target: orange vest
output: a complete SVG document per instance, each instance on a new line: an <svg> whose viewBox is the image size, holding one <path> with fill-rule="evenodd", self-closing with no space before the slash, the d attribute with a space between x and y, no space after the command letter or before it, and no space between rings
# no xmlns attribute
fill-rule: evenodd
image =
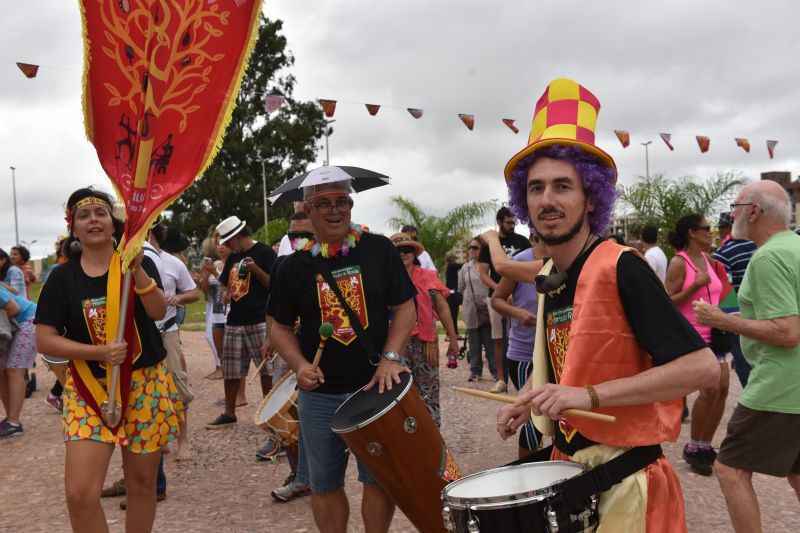
<svg viewBox="0 0 800 533"><path fill-rule="evenodd" d="M567 350L560 385L576 386L594 385L615 379L637 375L653 366L650 356L640 347L628 322L619 296L617 280L617 263L622 254L633 250L605 240L593 250L583 267L577 283ZM606 423L570 416L569 423L586 437L598 443L620 447L630 447L656 444L678 439L681 427L682 400L632 406L600 408L598 412L616 416L616 423Z"/></svg>

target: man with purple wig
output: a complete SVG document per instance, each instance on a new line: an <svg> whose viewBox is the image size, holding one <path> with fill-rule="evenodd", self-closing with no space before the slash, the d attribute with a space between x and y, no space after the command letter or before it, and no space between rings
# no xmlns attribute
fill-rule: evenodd
<svg viewBox="0 0 800 533"><path fill-rule="evenodd" d="M553 459L566 459L586 465L590 473L567 482L569 486L561 496L568 514L592 507L599 513L598 532L674 533L686 531L683 498L678 478L663 455L660 443L678 439L683 396L718 382L719 368L712 353L687 321L675 310L661 283L645 261L632 250L600 237L608 225L615 198L616 167L612 158L594 144L594 129L600 105L594 94L570 79L553 80L537 103L528 145L511 159L505 169L511 207L522 221L529 221L548 248L549 261L527 263L526 268L511 267L494 235L486 235L497 271L504 275L535 283L539 293L533 375L519 395L516 403L499 409L496 429L506 439L532 416L538 430L554 439ZM563 414L566 409L592 410L617 417L614 423Z"/></svg>

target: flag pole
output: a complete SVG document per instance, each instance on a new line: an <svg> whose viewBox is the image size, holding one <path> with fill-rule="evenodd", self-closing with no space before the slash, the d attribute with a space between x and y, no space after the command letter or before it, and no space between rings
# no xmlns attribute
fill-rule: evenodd
<svg viewBox="0 0 800 533"><path fill-rule="evenodd" d="M116 427L120 422L122 415L119 411L120 406L116 401L116 396L120 380L120 365L112 365L111 375L107 382L107 391L108 397L101 407L102 415L104 420L109 427ZM122 289L119 319L116 335L115 342L119 343L123 341L125 332L131 283L132 281L132 273L129 269L124 275L122 283Z"/></svg>

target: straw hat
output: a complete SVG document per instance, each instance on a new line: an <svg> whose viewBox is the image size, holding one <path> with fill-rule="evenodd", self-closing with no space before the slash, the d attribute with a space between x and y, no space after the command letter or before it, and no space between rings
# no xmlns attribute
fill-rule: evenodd
<svg viewBox="0 0 800 533"><path fill-rule="evenodd" d="M425 250L422 244L416 241L412 240L408 234L400 232L392 235L390 239L394 245L398 248L403 247L413 247L415 250L415 257L418 257Z"/></svg>
<svg viewBox="0 0 800 533"><path fill-rule="evenodd" d="M561 78L550 82L535 106L533 120L527 146L513 156L507 164L504 172L506 180L510 180L513 171L522 159L533 154L538 150L555 144L575 146L593 155L597 156L601 163L614 170L614 179L616 183L616 166L612 157L594 144L597 117L601 106L598 99L590 91L573 80Z"/></svg>

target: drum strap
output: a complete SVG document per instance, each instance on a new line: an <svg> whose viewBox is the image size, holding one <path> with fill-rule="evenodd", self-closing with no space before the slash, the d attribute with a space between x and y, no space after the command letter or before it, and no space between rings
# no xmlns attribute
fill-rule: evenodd
<svg viewBox="0 0 800 533"><path fill-rule="evenodd" d="M373 349L371 341L367 336L364 330L359 317L355 313L345 299L329 268L324 263L320 257L316 262L318 272L321 274L336 296L340 304L348 316L351 326L355 332L357 338L363 349L364 349L371 364L377 366L380 361L381 356Z"/></svg>
<svg viewBox="0 0 800 533"><path fill-rule="evenodd" d="M615 458L580 475L566 480L558 484L558 493L556 497L563 498L569 505L578 505L593 495L597 495L608 490L614 485L620 482L627 477L636 473L663 456L661 445L652 445L633 448Z"/></svg>

